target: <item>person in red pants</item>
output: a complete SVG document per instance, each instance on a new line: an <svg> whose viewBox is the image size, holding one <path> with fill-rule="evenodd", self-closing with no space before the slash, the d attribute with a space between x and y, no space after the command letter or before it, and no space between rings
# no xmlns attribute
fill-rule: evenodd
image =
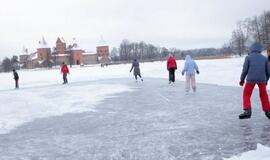
<svg viewBox="0 0 270 160"><path fill-rule="evenodd" d="M246 119L250 118L252 113L251 108L251 103L250 99L255 85L258 85L260 98L263 110L265 113L266 117L270 119L270 107L267 90L266 88L268 79L270 75L270 71L267 58L261 54L263 48L261 44L257 42L255 42L250 48L250 53L245 59L241 76L239 84L242 86L245 84L243 92L243 106L244 112L239 115L239 119ZM246 85L245 82L245 78L246 80Z"/></svg>

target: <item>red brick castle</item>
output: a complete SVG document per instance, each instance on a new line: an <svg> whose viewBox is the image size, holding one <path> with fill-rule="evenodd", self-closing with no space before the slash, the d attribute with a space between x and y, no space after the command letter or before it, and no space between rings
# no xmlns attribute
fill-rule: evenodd
<svg viewBox="0 0 270 160"><path fill-rule="evenodd" d="M104 44L96 46L96 53L92 52L85 52L77 43L75 38L73 38L73 40L71 44L67 45L64 39L59 37L58 37L56 41L56 46L51 49L48 45L44 37L43 37L39 43L36 51L32 53L28 54L28 50L24 47L23 50L19 57L20 57L20 63L23 68L49 67L55 65L59 65L63 63L64 61L66 64L77 65L82 65L102 63L110 63L109 50L109 46Z"/></svg>

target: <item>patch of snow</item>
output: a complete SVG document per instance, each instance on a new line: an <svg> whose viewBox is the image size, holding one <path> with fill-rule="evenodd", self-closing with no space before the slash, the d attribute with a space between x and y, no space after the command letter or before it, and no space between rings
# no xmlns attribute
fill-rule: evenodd
<svg viewBox="0 0 270 160"><path fill-rule="evenodd" d="M261 144L257 144L257 149L253 151L249 151L245 153L244 152L241 156L237 156L230 158L226 159L225 157L224 160L269 160L270 156L270 148L262 145Z"/></svg>
<svg viewBox="0 0 270 160"><path fill-rule="evenodd" d="M95 111L94 107L98 104L105 98L111 95L127 91L131 91L131 89L125 85L113 84L97 84L99 85L88 83L79 83L75 85L55 85L39 87L36 86L32 88L17 90L5 91L0 92L0 100L1 104L0 109L0 134L4 134L7 133L18 126L31 121L38 118L44 118L52 116L57 116L62 115L66 113L79 113L89 111Z"/></svg>

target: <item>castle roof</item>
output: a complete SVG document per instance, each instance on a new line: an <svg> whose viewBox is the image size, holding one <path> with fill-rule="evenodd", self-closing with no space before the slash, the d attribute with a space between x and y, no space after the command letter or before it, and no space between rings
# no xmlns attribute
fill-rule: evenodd
<svg viewBox="0 0 270 160"><path fill-rule="evenodd" d="M38 56L37 52L33 52L35 53L30 54L30 59L33 60L37 59L38 57Z"/></svg>
<svg viewBox="0 0 270 160"><path fill-rule="evenodd" d="M21 54L24 55L28 55L28 49L24 46L23 46Z"/></svg>
<svg viewBox="0 0 270 160"><path fill-rule="evenodd" d="M38 42L39 44L38 45L38 49L47 48L51 48L49 47L48 46L48 45L44 37L42 37L42 39Z"/></svg>
<svg viewBox="0 0 270 160"><path fill-rule="evenodd" d="M79 46L77 41L76 38L73 38L72 47L71 51L72 50L81 50L83 49Z"/></svg>
<svg viewBox="0 0 270 160"><path fill-rule="evenodd" d="M58 37L57 42L59 39L61 43L66 43L63 37Z"/></svg>
<svg viewBox="0 0 270 160"><path fill-rule="evenodd" d="M98 41L98 46L107 46L107 44L103 37L104 36L101 36L99 42Z"/></svg>
<svg viewBox="0 0 270 160"><path fill-rule="evenodd" d="M96 55L98 53L92 52L84 52L83 55Z"/></svg>

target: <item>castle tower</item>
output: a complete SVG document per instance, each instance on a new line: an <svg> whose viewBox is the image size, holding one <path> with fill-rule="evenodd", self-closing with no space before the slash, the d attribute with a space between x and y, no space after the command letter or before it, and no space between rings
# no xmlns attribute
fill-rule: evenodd
<svg viewBox="0 0 270 160"><path fill-rule="evenodd" d="M58 36L56 43L56 50L58 54L65 54L66 48L66 43L64 39L63 38L59 38Z"/></svg>
<svg viewBox="0 0 270 160"><path fill-rule="evenodd" d="M104 40L102 36L101 37L101 38L97 47L96 46L96 50L98 57L104 58L109 57L109 47Z"/></svg>
<svg viewBox="0 0 270 160"><path fill-rule="evenodd" d="M83 64L83 52L84 52L80 47L77 42L75 38L73 38L72 48L71 51L72 57L72 61L74 65L79 65Z"/></svg>
<svg viewBox="0 0 270 160"><path fill-rule="evenodd" d="M28 50L24 45L21 53L19 57L19 60L20 64L24 64L27 63L29 55L28 54Z"/></svg>
<svg viewBox="0 0 270 160"><path fill-rule="evenodd" d="M48 48L47 42L46 42L44 37L43 36L41 41L39 41L39 44L37 50L37 60L41 61L48 60L51 53L51 50L49 46Z"/></svg>

